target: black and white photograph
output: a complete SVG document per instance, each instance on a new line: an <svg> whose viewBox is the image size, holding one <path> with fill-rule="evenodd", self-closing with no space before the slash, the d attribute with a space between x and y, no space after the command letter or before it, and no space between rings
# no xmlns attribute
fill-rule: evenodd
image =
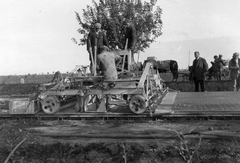
<svg viewBox="0 0 240 163"><path fill-rule="evenodd" d="M240 0L234 0L79 0L1 0L0 6L0 162L5 163L240 163L240 27Z"/></svg>

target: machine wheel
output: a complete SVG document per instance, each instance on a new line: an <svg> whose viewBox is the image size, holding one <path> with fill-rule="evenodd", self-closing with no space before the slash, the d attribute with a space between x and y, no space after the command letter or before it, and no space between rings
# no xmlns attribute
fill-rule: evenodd
<svg viewBox="0 0 240 163"><path fill-rule="evenodd" d="M146 111L147 107L146 109L146 99L141 95L134 95L131 99L129 103L129 107L132 112L136 114L140 114Z"/></svg>
<svg viewBox="0 0 240 163"><path fill-rule="evenodd" d="M59 112L60 107L60 103L58 99L54 96L49 96L47 97L41 102L42 106L42 110L47 114L53 114L57 112L58 110Z"/></svg>

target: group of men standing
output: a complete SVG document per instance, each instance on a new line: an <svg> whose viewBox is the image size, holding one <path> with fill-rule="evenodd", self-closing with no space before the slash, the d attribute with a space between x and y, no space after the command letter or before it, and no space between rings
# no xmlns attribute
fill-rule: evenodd
<svg viewBox="0 0 240 163"><path fill-rule="evenodd" d="M222 55L220 53L217 57L217 55L214 55L213 59L215 60L213 61L211 61L212 66L209 70L208 72L209 74L209 78L210 80L212 76L216 77L217 80L221 80L223 75L225 74L222 73L224 69L224 65L225 67L227 63L226 61L222 59Z"/></svg>
<svg viewBox="0 0 240 163"><path fill-rule="evenodd" d="M224 65L225 67L225 63L223 59L222 58L222 54L217 55L219 56L215 55L214 58L214 60L215 61L211 62L215 68L213 69L221 69Z"/></svg>
<svg viewBox="0 0 240 163"><path fill-rule="evenodd" d="M201 57L200 58L200 53L197 51L195 51L194 54L195 58L193 62L192 68L190 72L190 80L194 81L195 87L195 92L199 92L199 85L203 93L205 90L204 86L204 82L205 76L208 70L208 65L205 59ZM230 78L232 81L233 91L239 91L240 87L240 63L239 54L238 52L234 52L232 58L229 62L228 67L230 71ZM215 61L213 62L222 64L223 67L224 63L222 59L222 55L219 55L219 58L218 56L214 56Z"/></svg>
<svg viewBox="0 0 240 163"><path fill-rule="evenodd" d="M92 29L88 35L87 42L87 51L89 52L90 66L91 67L95 66L96 72L98 73L104 69L104 67L96 56L100 54L102 50L102 47L109 47L108 39L107 39L105 31L101 31L101 24L99 23L95 23L93 31ZM194 81L195 87L195 91L198 92L199 90L199 85L201 90L203 93L205 90L204 86L204 82L205 76L208 70L208 65L205 59L201 57L199 52L195 50L194 54L195 58L193 62L192 68L190 72L190 80ZM240 88L240 64L239 53L235 52L232 58L229 62L230 78L233 82L233 90L237 92ZM137 39L136 38L136 30L133 25L131 21L132 20L126 20L125 23L126 23L125 40L124 45L126 49L130 52L131 52L131 56L130 60L134 61L133 52L134 49L136 44ZM216 63L220 63L224 65L222 58L222 54L218 56L214 56L214 62Z"/></svg>
<svg viewBox="0 0 240 163"><path fill-rule="evenodd" d="M106 35L106 31L101 30L101 25L100 23L96 23L93 28L88 35L87 42L87 51L89 52L90 66L92 70L94 64L95 66L96 72L97 74L103 71L104 67L100 61L97 56L102 52L104 46L109 48L109 45L108 40ZM135 47L137 39L136 38L136 29L135 29L131 20L125 20L126 27L125 34L125 40L124 45L128 45L126 47L129 52L131 52L132 60L133 58L133 51ZM96 59L95 57L96 55Z"/></svg>

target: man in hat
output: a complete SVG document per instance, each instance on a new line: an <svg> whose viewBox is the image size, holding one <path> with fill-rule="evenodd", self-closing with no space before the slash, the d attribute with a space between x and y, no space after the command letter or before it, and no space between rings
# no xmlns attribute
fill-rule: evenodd
<svg viewBox="0 0 240 163"><path fill-rule="evenodd" d="M216 63L218 59L218 56L216 55L214 55L213 59L214 57L214 63Z"/></svg>
<svg viewBox="0 0 240 163"><path fill-rule="evenodd" d="M126 27L125 36L124 48L125 48L131 53L130 57L131 55L130 61L132 62L129 64L133 64L135 63L134 58L134 54L133 56L135 47L137 41L136 30L133 24L132 20L128 19L126 19L124 23L125 23ZM126 60L128 60L127 58Z"/></svg>
<svg viewBox="0 0 240 163"><path fill-rule="evenodd" d="M223 55L221 54L219 54L218 61L217 60L218 70L218 77L221 81L222 73L222 72L224 68L225 64L223 58L222 60Z"/></svg>
<svg viewBox="0 0 240 163"><path fill-rule="evenodd" d="M214 55L213 59L214 57L214 61L212 62L211 62L213 66L213 73L216 73L217 67L217 63L219 59L217 55Z"/></svg>
<svg viewBox="0 0 240 163"><path fill-rule="evenodd" d="M127 50L129 50L133 51L135 47L137 39L136 38L136 30L133 24L132 20L125 20L126 25L125 38L125 42L124 47L126 44L126 40L128 40L127 46Z"/></svg>
<svg viewBox="0 0 240 163"><path fill-rule="evenodd" d="M221 54L219 54L218 61L219 63L220 61L220 66L223 67L225 63L224 62L223 57L222 59L223 55Z"/></svg>
<svg viewBox="0 0 240 163"><path fill-rule="evenodd" d="M191 79L193 79L195 86L195 92L199 92L199 84L202 92L206 91L205 90L204 87L204 83L205 75L208 69L208 65L205 59L201 57L200 58L200 53L197 51L194 52L195 60L194 59L193 64L190 74Z"/></svg>
<svg viewBox="0 0 240 163"><path fill-rule="evenodd" d="M227 66L229 66L230 74L230 78L233 82L233 91L238 91L240 88L240 63L239 54L240 53L237 52L233 53L232 59L229 61L229 65Z"/></svg>
<svg viewBox="0 0 240 163"><path fill-rule="evenodd" d="M97 56L97 55L101 53L101 50L103 46L109 46L107 38L104 31L101 30L101 25L100 23L96 23L93 28L88 35L87 42L87 50L89 53L90 65L92 73L93 73L93 65L96 55L96 70L98 74L101 71L102 67L102 66ZM91 54L92 52L92 56L91 58Z"/></svg>

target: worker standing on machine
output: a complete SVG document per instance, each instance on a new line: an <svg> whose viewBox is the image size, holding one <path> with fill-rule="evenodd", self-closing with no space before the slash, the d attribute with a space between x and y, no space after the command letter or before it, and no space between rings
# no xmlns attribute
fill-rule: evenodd
<svg viewBox="0 0 240 163"><path fill-rule="evenodd" d="M95 75L100 73L101 70L102 72L102 66L97 56L97 55L101 53L101 48L104 46L109 46L107 38L104 31L101 30L101 25L100 23L96 23L94 26L93 31L92 29L88 35L87 42L87 50L89 53L90 65L91 73Z"/></svg>
<svg viewBox="0 0 240 163"><path fill-rule="evenodd" d="M128 66L128 70L135 62L134 57L134 49L137 41L136 30L131 19L126 19L125 22L126 26L125 37L125 41L124 46L125 46L127 47L123 47L128 50L130 54L130 58L125 59L129 62L126 62L131 65Z"/></svg>

